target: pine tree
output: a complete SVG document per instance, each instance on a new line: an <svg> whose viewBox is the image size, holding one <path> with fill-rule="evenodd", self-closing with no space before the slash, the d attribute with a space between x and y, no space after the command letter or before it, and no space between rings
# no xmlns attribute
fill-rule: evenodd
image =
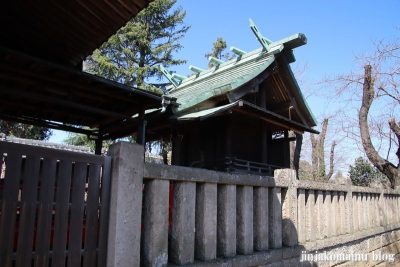
<svg viewBox="0 0 400 267"><path fill-rule="evenodd" d="M173 53L178 51L183 47L179 42L190 27L183 22L186 12L180 7L172 9L177 0L156 0L143 10L134 18L130 21L90 56L87 59L84 66L85 71L115 81L131 86L154 91L165 84L161 83L162 74L157 66L162 63L165 67L174 66L186 63L187 60L175 59Z"/></svg>
<svg viewBox="0 0 400 267"><path fill-rule="evenodd" d="M41 127L30 125L18 123L11 122L0 120L0 133L2 133L8 136L37 140L48 140L52 134L52 130L48 128Z"/></svg>
<svg viewBox="0 0 400 267"><path fill-rule="evenodd" d="M224 52L227 47L226 41L221 37L218 37L216 42L213 43L213 45L212 52L210 53L205 54L205 56L207 59L211 56L218 59L225 59L225 60L233 58L230 54L229 52L224 53ZM213 67L214 65L214 63L210 61L208 65L208 67Z"/></svg>
<svg viewBox="0 0 400 267"><path fill-rule="evenodd" d="M352 180L353 185L364 186L369 186L373 181L377 181L382 183L384 184L388 182L388 181L387 177L383 174L375 167L369 162L361 157L360 157L355 160L355 165L353 166L350 165L350 171L349 171L351 182Z"/></svg>

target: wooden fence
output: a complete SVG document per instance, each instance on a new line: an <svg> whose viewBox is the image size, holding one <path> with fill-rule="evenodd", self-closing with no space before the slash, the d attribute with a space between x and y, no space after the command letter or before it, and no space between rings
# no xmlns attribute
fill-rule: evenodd
<svg viewBox="0 0 400 267"><path fill-rule="evenodd" d="M0 142L0 159L3 158L4 178L0 179L0 266L102 266L106 265L110 186L111 158L25 145Z"/></svg>

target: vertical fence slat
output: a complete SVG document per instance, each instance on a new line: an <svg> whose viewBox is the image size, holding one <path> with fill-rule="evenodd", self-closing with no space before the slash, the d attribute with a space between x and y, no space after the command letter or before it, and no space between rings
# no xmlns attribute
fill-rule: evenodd
<svg viewBox="0 0 400 267"><path fill-rule="evenodd" d="M171 248L169 252L169 257L173 263L181 265L193 263L194 259L194 241L195 237L194 233L195 227L195 212L196 190L196 183L190 182L174 182L173 205L172 218L171 241Z"/></svg>
<svg viewBox="0 0 400 267"><path fill-rule="evenodd" d="M358 217L359 213L358 208L357 197L357 193L355 192L354 191L352 195L353 211L353 224L354 232L357 232L359 228L359 224Z"/></svg>
<svg viewBox="0 0 400 267"><path fill-rule="evenodd" d="M254 226L254 249L257 251L264 251L268 250L269 244L269 239L268 235L269 230L268 219L269 219L268 212L268 187L256 187L253 189L254 193L254 222L253 220Z"/></svg>
<svg viewBox="0 0 400 267"><path fill-rule="evenodd" d="M52 220L53 202L54 192L56 173L56 166L57 162L55 159L45 158L43 160L43 168L40 175L40 184L39 203L37 227L36 245L35 262L35 266L48 266L50 254L50 247L52 227Z"/></svg>
<svg viewBox="0 0 400 267"><path fill-rule="evenodd" d="M236 246L237 253L245 255L253 253L253 186L238 186L237 189L237 248Z"/></svg>
<svg viewBox="0 0 400 267"><path fill-rule="evenodd" d="M294 179L292 178L288 188L282 190L282 244L286 246L294 246L298 244L298 231L297 226L298 228L297 219L298 221L297 214L298 210L297 205L297 188L294 182L293 184Z"/></svg>
<svg viewBox="0 0 400 267"><path fill-rule="evenodd" d="M353 198L353 194L351 190L348 190L346 194L346 214L347 222L346 220L347 228L347 233L351 234L354 233L354 226L353 219L354 221Z"/></svg>
<svg viewBox="0 0 400 267"><path fill-rule="evenodd" d="M66 249L68 222L69 202L71 187L72 161L68 161L60 160L59 167L57 179L57 185L56 196L55 211L54 234L53 245L52 266L65 266L66 258Z"/></svg>
<svg viewBox="0 0 400 267"><path fill-rule="evenodd" d="M323 201L323 193L321 190L317 190L316 193L316 235L317 239L322 239L324 238L323 233L324 220Z"/></svg>
<svg viewBox="0 0 400 267"><path fill-rule="evenodd" d="M339 230L340 228L340 234L343 235L346 233L346 224L345 226L346 221L345 214L346 214L345 207L345 192L341 191L339 193L339 203L340 221L340 225Z"/></svg>
<svg viewBox="0 0 400 267"><path fill-rule="evenodd" d="M86 216L85 231L84 250L84 262L83 266L85 267L96 266L96 254L98 230L98 226L99 220L98 216L99 208L100 177L101 167L103 166L96 164L91 164L90 167L88 185L87 197Z"/></svg>
<svg viewBox="0 0 400 267"><path fill-rule="evenodd" d="M338 192L336 191L332 191L331 195L332 199L331 206L331 215L333 227L332 236L336 236L339 235L338 225L339 223L339 218L338 199Z"/></svg>
<svg viewBox="0 0 400 267"><path fill-rule="evenodd" d="M169 194L170 182L167 180L146 180L144 188L144 201L143 203L144 207L143 214L142 247L142 257L141 264L146 267L153 267L166 265L168 261L168 228Z"/></svg>
<svg viewBox="0 0 400 267"><path fill-rule="evenodd" d="M4 182L3 193L1 201L0 236L0 266L11 266L13 248L14 246L14 235L16 219L17 205L18 198L20 177L21 173L22 159L21 155L14 154L12 153L8 153L6 161L7 166L6 167Z"/></svg>
<svg viewBox="0 0 400 267"><path fill-rule="evenodd" d="M357 192L357 209L358 213L357 216L358 224L357 222L358 227L358 231L362 231L363 229L363 217L362 198L362 194L359 192Z"/></svg>
<svg viewBox="0 0 400 267"><path fill-rule="evenodd" d="M281 188L277 187L272 187L274 188L269 188L269 210L270 214L269 227L269 236L270 248L282 248L282 209L281 202L282 204L281 197Z"/></svg>
<svg viewBox="0 0 400 267"><path fill-rule="evenodd" d="M196 217L195 224L196 222L195 243L195 257L200 260L204 261L208 261L216 258L217 242L217 184L203 183L197 184L196 191Z"/></svg>
<svg viewBox="0 0 400 267"><path fill-rule="evenodd" d="M109 218L110 196L111 174L111 157L107 156L108 157L104 157L104 163L102 171L101 182L100 204L99 219L99 233L98 252L99 250L98 257L98 267L105 267L107 263L107 250L108 236Z"/></svg>
<svg viewBox="0 0 400 267"><path fill-rule="evenodd" d="M236 185L218 185L217 216L217 254L222 257L232 257L236 255Z"/></svg>
<svg viewBox="0 0 400 267"><path fill-rule="evenodd" d="M306 195L306 240L309 241L314 241L316 240L315 227L315 195L314 190L307 190Z"/></svg>
<svg viewBox="0 0 400 267"><path fill-rule="evenodd" d="M82 235L84 206L84 198L85 186L87 170L87 163L76 162L73 170L71 199L70 218L69 244L68 253L68 266L70 267L81 266Z"/></svg>
<svg viewBox="0 0 400 267"><path fill-rule="evenodd" d="M324 194L324 200L323 204L324 208L324 216L325 220L324 227L324 236L328 238L332 236L332 221L330 218L330 214L332 213L331 208L332 205L331 204L332 199L331 198L331 192L329 191L325 191Z"/></svg>
<svg viewBox="0 0 400 267"><path fill-rule="evenodd" d="M26 157L25 170L23 180L23 187L21 201L21 208L19 222L18 247L17 252L17 259L16 266L19 267L31 266L34 235L35 219L37 195L37 190L39 178L40 162L40 157L28 156Z"/></svg>

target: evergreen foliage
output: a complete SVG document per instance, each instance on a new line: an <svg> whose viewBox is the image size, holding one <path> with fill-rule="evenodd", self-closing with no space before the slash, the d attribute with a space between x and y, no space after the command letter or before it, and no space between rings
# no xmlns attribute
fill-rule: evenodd
<svg viewBox="0 0 400 267"><path fill-rule="evenodd" d="M229 59L234 58L234 56L231 56L229 52L224 53L224 52L227 47L226 41L221 37L218 37L216 42L213 43L213 45L212 52L210 53L205 54L205 56L207 59L211 56L215 58L228 60ZM214 63L210 61L208 65L208 67L213 67L214 65Z"/></svg>
<svg viewBox="0 0 400 267"><path fill-rule="evenodd" d="M186 60L179 59L175 59L173 54L182 48L180 41L190 27L183 22L186 12L180 7L172 9L177 0L155 0L145 9L140 12L136 17L131 20L105 43L90 56L86 59L83 70L104 78L128 85L143 89L163 93L160 89L167 84L161 83L162 74L158 66L159 64L163 64L166 68L186 63ZM63 141L68 144L75 145L88 146L95 150L95 142L89 139L86 135L76 134L70 134L69 138ZM171 150L171 146L170 142L158 141L154 141L147 144L147 149L151 151L152 148L162 155L165 162L167 158L167 153ZM124 141L135 142L135 137L127 137ZM111 142L103 142L103 147L107 148Z"/></svg>
<svg viewBox="0 0 400 267"><path fill-rule="evenodd" d="M166 84L161 83L162 74L157 65L162 63L165 67L174 66L186 63L186 60L176 59L173 57L173 53L179 51L182 47L179 41L184 35L190 27L183 22L186 12L180 7L172 9L177 0L156 0L138 14L90 56L87 59L84 66L84 70L90 73L121 83L143 89L160 92L158 89Z"/></svg>
<svg viewBox="0 0 400 267"><path fill-rule="evenodd" d="M351 182L352 180L353 185L362 186L370 186L370 184L374 181L378 181L384 184L388 182L388 181L387 177L383 174L368 161L366 160L361 157L360 157L355 160L355 166L350 166L350 171L349 171Z"/></svg>
<svg viewBox="0 0 400 267"><path fill-rule="evenodd" d="M4 133L6 136L10 136L20 138L30 139L37 140L48 140L52 134L52 130L48 128L41 127L30 125L18 123L11 122L0 120L0 133Z"/></svg>

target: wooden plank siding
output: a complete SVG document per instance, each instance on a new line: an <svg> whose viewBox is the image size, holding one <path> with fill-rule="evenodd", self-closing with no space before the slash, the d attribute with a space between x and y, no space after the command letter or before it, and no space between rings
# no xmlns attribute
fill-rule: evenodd
<svg viewBox="0 0 400 267"><path fill-rule="evenodd" d="M0 159L5 159L5 174L4 179L0 179L0 266L104 266L106 259L110 189L111 157L106 157L25 145L0 142Z"/></svg>

